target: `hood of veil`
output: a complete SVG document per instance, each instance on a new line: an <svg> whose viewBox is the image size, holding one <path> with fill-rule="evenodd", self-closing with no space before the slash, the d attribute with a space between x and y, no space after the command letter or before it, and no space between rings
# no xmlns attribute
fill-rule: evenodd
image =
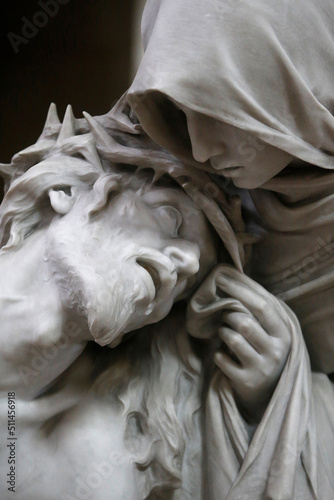
<svg viewBox="0 0 334 500"><path fill-rule="evenodd" d="M190 161L191 149L184 115L171 102L179 103L193 110L247 131L262 140L304 161L326 169L334 169L334 0L230 0L148 0L144 13L142 27L145 53L137 74L128 93L128 100L148 135L177 156ZM210 170L209 165L196 165Z"/></svg>

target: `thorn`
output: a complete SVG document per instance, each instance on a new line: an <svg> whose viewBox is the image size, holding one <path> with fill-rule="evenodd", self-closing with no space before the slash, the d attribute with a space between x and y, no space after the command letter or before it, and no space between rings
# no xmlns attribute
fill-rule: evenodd
<svg viewBox="0 0 334 500"><path fill-rule="evenodd" d="M160 171L155 171L154 174L152 182L152 186L153 185L159 181L162 176L163 178L164 172Z"/></svg>
<svg viewBox="0 0 334 500"><path fill-rule="evenodd" d="M57 144L58 144L69 138L74 136L75 134L75 118L73 114L72 106L68 104L65 114L62 126L57 140Z"/></svg>
<svg viewBox="0 0 334 500"><path fill-rule="evenodd" d="M46 124L53 125L59 125L61 124L58 116L56 104L52 102L50 105L48 112L47 118L46 120Z"/></svg>
<svg viewBox="0 0 334 500"><path fill-rule="evenodd" d="M52 102L49 108L46 120L42 133L38 140L39 141L46 138L51 136L57 132L58 132L59 127L61 124L58 115L56 105Z"/></svg>
<svg viewBox="0 0 334 500"><path fill-rule="evenodd" d="M116 144L112 137L108 134L106 130L87 112L82 112L97 143L97 145L109 151L114 149Z"/></svg>

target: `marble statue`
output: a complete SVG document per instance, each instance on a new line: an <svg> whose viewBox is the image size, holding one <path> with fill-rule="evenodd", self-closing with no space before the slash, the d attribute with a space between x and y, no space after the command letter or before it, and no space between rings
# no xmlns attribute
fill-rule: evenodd
<svg viewBox="0 0 334 500"><path fill-rule="evenodd" d="M2 165L1 170L6 182L6 192L1 208L2 323L1 376L3 402L8 394L19 416L16 426L5 412L2 419L2 435L19 439L17 454L12 460L19 470L17 479L10 471L7 453L2 453L1 471L8 471L9 480L2 483L1 497L32 498L81 498L92 493L94 498L145 498L154 490L166 492L179 486L182 451L182 432L176 413L167 406L175 391L184 416L185 431L200 406L201 374L195 354L185 356L187 343L184 306L180 322L173 314L166 327L162 325L152 341L152 351L162 344L163 363L157 355L150 357L149 332L125 342L125 347L114 355L112 350L93 352L86 345L93 340L101 346L116 348L123 336L148 324L157 323L168 314L174 302L189 296L217 259L217 244L203 211L170 175L163 175L169 170L190 189L209 180L200 174L194 185L185 177L186 171L176 160L158 148L148 150L149 138L135 138L132 121L124 122L125 115L111 114L101 118L103 125L87 115L85 120L75 120L70 107L61 125L52 104L42 136L35 145L16 155L10 165ZM132 442L138 443L136 414L138 410L152 428L156 412L155 436L146 436L145 447L131 450ZM191 476L200 478L201 437L198 423L193 432L197 472ZM186 381L179 389L183 356L187 378L195 378L194 388L189 392ZM218 231L228 223L222 211L216 222ZM147 473L136 481L134 475L140 463ZM176 355L168 345L173 339L182 345ZM164 339L171 331L180 338ZM141 378L129 369L129 359ZM195 462L189 450L185 450L190 462ZM160 447L154 442L158 435L163 443ZM127 451L123 442L124 435L130 447ZM125 397L130 406L120 404ZM87 437L82 442L82 426ZM147 390L154 391L148 401ZM104 395L98 398L100 385ZM155 378L160 369L164 376ZM187 409L188 392L191 396ZM206 202L201 196L199 204Z"/></svg>
<svg viewBox="0 0 334 500"><path fill-rule="evenodd" d="M195 206L191 199L172 178L149 168L142 150L130 158L135 148L119 145L102 125L87 115L85 120L76 121L69 106L62 125L52 104L43 133L37 143L14 157L12 163L1 167L7 184L1 211L2 325L1 391L15 395L19 418L17 432L22 438L19 449L20 478L24 478L26 467L29 473L30 458L38 445L38 433L55 425L54 434L59 433L56 420L76 406L90 382L87 372L76 390L71 389L72 379L67 383L66 369L76 363L85 368L84 351L89 341L115 348L126 334L149 324L158 322L168 314L174 302L188 296L216 260L215 244L203 212ZM44 473L44 484L39 479L42 468L36 467L35 483L28 477L16 498L59 498L59 489L48 488L58 477L52 472L53 481ZM56 396L59 378L65 377L66 389ZM126 134L120 125L113 133L126 142ZM128 162L144 163L145 169L131 166ZM159 161L159 150L156 159L150 150L151 162ZM40 452L50 466L46 449ZM1 496L6 494L7 486L4 482ZM109 497L107 488L100 498ZM165 154L165 164L173 161ZM97 441L104 434L97 430ZM75 456L80 456L80 450L74 450ZM121 152L126 155L122 165ZM105 423L109 425L109 418L105 415ZM98 153L98 146L105 152Z"/></svg>
<svg viewBox="0 0 334 500"><path fill-rule="evenodd" d="M144 57L127 97L146 132L161 145L195 167L212 173L220 183L240 189L245 205L257 227L256 234L265 234L253 248L253 258L247 270L256 280L291 306L298 316L314 370L329 374L334 373L332 324L333 252L333 194L334 144L333 91L332 86L334 62L333 2L329 0L298 0L294 2L243 1L217 0L209 3L200 1L148 0L143 20ZM305 46L311 47L306 55Z"/></svg>
<svg viewBox="0 0 334 500"><path fill-rule="evenodd" d="M9 481L3 483L2 497L15 493L16 498L80 498L94 490L94 498L147 498L153 490L157 496L181 487L181 499L192 490L200 492L202 436L199 423L194 426L194 436L188 435L188 447L182 444L190 423L201 406L202 375L195 353L183 353L188 343L184 306L179 320L172 314L166 326L160 326L154 333L151 347L148 333L141 333L138 338L126 338L146 325L159 323L170 311L174 302L189 297L217 261L217 253L228 255L219 242L221 238L238 264L243 257L243 245L231 228L230 221L241 234L244 227L240 214L240 204L234 199L230 204L222 189L214 193L218 202L225 206L231 222L212 198L200 192L199 187L210 186L210 178L204 174L192 172L146 137L124 112L122 100L109 115L95 119L86 114L84 119L76 121L69 106L62 125L52 104L42 136L36 144L16 155L11 164L0 166L6 185L5 196L1 206L2 323L1 376L3 398L19 415L17 422L4 413L2 421L2 433L14 449L18 438L18 448L12 459L2 452L1 470L8 471ZM270 397L288 353L290 341L282 339L282 352L271 370L270 355L266 360L268 370L268 384L260 383L265 399ZM149 404L143 415L158 435L146 436L145 448L136 450L140 425L135 412ZM183 361L188 379L196 378L187 409L189 389L178 373ZM144 367L159 344L167 346L160 351L170 362L165 364L153 355L151 371ZM163 336L170 335L170 328L182 347L174 353ZM137 368L141 384L129 366L130 352L140 357L130 365ZM174 397L180 414L169 410L168 401ZM182 464L183 454L190 463L198 463L194 471ZM9 465L8 460L19 467L18 480ZM136 481L134 476L137 469L149 471ZM93 342L106 349L95 352L88 344ZM254 407L245 400L242 406L251 414ZM82 443L82 434L76 438L78 430L83 428L87 437ZM84 482L93 464L92 480ZM122 398L127 398L130 406L121 406ZM116 350L125 335L124 349ZM154 393L147 402L149 386ZM161 447L154 444L158 436L162 442ZM155 378L160 369L164 378ZM208 220L218 232L215 236ZM129 443L129 451L124 446L124 440ZM101 398L99 387L103 378Z"/></svg>
<svg viewBox="0 0 334 500"><path fill-rule="evenodd" d="M307 478L313 489L310 498L334 498L333 470L333 423L332 384L334 369L333 342L333 185L334 179L333 60L334 56L333 3L329 0L306 0L293 2L218 0L212 2L164 0L148 0L143 18L144 57L126 98L148 135L187 164L210 173L215 182L241 197L248 226L258 237L252 248L252 255L243 270L274 295L280 298L296 313L311 362L314 394L324 394L315 381L322 380L328 389L326 426L313 435L320 454ZM283 474L275 492L251 493L249 498L308 498L302 485L286 490L289 479ZM246 498L246 487L239 496L236 492L225 498ZM223 486L219 484L213 498L219 498ZM328 471L323 475L320 471L324 462Z"/></svg>
<svg viewBox="0 0 334 500"><path fill-rule="evenodd" d="M0 206L1 328L1 499L28 500L329 500L334 498L334 471L333 310L333 118L332 111L333 7L330 0L284 2L215 0L209 3L198 0L148 0L143 20L144 57L131 88L107 115L76 119L69 107L61 124L52 104L42 135L35 144L14 156L10 165L0 164L0 171L5 183L5 196Z"/></svg>
<svg viewBox="0 0 334 500"><path fill-rule="evenodd" d="M315 425L319 425L319 436L327 438L330 389L322 376L313 378L298 321L289 308L240 271L250 256L251 238L242 219L239 199L212 182L211 177L163 150L147 136L123 97L113 110L103 117L75 119L69 106L62 125L52 104L43 133L36 144L16 155L10 165L0 165L7 187L0 211L2 284L2 436L1 471L9 479L2 483L1 497L23 500L139 499L286 498L297 488L304 498L312 498L314 475L323 474L322 489L329 492L326 464L319 464ZM12 411L18 419L9 419Z"/></svg>

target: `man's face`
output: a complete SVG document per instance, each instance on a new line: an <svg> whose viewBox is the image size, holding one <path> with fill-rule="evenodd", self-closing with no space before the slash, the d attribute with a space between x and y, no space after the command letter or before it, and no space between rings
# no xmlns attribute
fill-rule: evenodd
<svg viewBox="0 0 334 500"><path fill-rule="evenodd" d="M52 224L49 231L49 253L54 265L59 268L62 284L68 276L69 288L67 295L85 311L92 336L100 345L117 344L123 334L148 324L157 322L167 315L176 300L183 297L205 275L215 262L216 256L213 241L204 216L180 188L151 187L147 192L140 192L128 189L121 193L112 193L105 209L88 220L86 215L87 201L83 196L77 202L71 212Z"/></svg>

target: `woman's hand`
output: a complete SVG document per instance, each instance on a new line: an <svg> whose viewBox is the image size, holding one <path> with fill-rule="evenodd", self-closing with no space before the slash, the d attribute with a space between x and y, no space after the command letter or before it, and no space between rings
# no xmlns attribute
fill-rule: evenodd
<svg viewBox="0 0 334 500"><path fill-rule="evenodd" d="M224 311L222 317L223 323L217 332L224 345L215 355L215 363L230 380L234 391L237 403L246 419L253 423L260 420L271 398L280 377L289 353L291 342L289 330L284 318L285 314L277 300L268 292L255 282L246 277L241 275L242 281L238 281L238 272L229 268L227 272L221 274L217 280L218 287L230 297L238 300L244 308L244 312L229 310Z"/></svg>
<svg viewBox="0 0 334 500"><path fill-rule="evenodd" d="M230 266L224 265L218 265L196 293L190 305L193 315L189 322L190 326L190 331L193 335L201 337L212 337L218 335L222 342L221 348L215 353L214 360L219 369L223 372L230 381L239 408L245 419L251 423L256 423L260 421L278 382L288 356L291 344L291 340L286 311L277 299L257 283Z"/></svg>

